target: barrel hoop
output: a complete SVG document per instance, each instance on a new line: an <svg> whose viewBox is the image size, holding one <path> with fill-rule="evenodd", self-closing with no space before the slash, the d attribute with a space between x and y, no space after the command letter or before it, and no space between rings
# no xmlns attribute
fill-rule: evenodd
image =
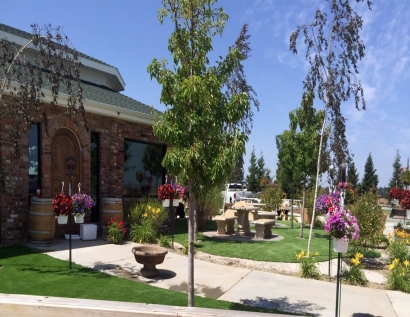
<svg viewBox="0 0 410 317"><path fill-rule="evenodd" d="M54 234L55 230L44 231L30 230L29 228L29 233L44 234L50 234L48 233L53 232Z"/></svg>
<svg viewBox="0 0 410 317"><path fill-rule="evenodd" d="M52 214L54 214L49 212L47 213L33 211L29 211L29 214L41 216L50 216Z"/></svg>
<svg viewBox="0 0 410 317"><path fill-rule="evenodd" d="M106 213L116 213L121 212L121 213L124 211L120 210L104 210L101 212Z"/></svg>

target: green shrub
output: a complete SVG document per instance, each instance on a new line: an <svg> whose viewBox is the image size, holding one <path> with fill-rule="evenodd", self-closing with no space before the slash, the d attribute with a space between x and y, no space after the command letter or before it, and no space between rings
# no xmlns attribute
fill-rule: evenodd
<svg viewBox="0 0 410 317"><path fill-rule="evenodd" d="M184 243L183 248L182 250L183 254L187 255L188 253L189 248L188 241L188 240Z"/></svg>
<svg viewBox="0 0 410 317"><path fill-rule="evenodd" d="M142 219L140 223L139 224L135 224L135 223L131 225L130 233L130 237L131 241L139 243L156 243L157 233L152 223L149 219Z"/></svg>
<svg viewBox="0 0 410 317"><path fill-rule="evenodd" d="M155 199L144 199L139 202L133 201L129 202L125 210L125 219L129 222L131 227L130 232L130 237L131 241L142 243L155 243L160 228L168 216L168 211L163 207L161 202Z"/></svg>
<svg viewBox="0 0 410 317"><path fill-rule="evenodd" d="M399 290L410 294L410 273L409 262L407 259L403 261L397 258L392 261L389 267L390 273L388 277L388 288L394 290Z"/></svg>
<svg viewBox="0 0 410 317"><path fill-rule="evenodd" d="M260 197L261 197L261 202L266 204L266 210L273 211L277 211L279 208L280 203L281 205L283 192L279 185L276 185L276 183L270 183L266 184L265 182L261 181L262 193Z"/></svg>
<svg viewBox="0 0 410 317"><path fill-rule="evenodd" d="M161 247L170 248L171 248L171 244L168 237L164 235L160 235L159 240L159 244Z"/></svg>
<svg viewBox="0 0 410 317"><path fill-rule="evenodd" d="M358 240L353 240L351 244L354 253L365 248L369 248L381 243L380 232L384 230L384 225L382 218L383 213L381 207L377 203L377 194L372 191L368 191L361 195L356 195L356 201L353 205L347 206L351 211L351 212L357 219L360 230L360 236Z"/></svg>
<svg viewBox="0 0 410 317"><path fill-rule="evenodd" d="M304 278L308 278L320 280L321 276L319 270L318 265L314 256L310 254L310 252L306 253L306 255L304 251L302 251L298 254L296 254L296 256L300 264L300 276ZM317 252L315 256L319 255Z"/></svg>
<svg viewBox="0 0 410 317"><path fill-rule="evenodd" d="M350 260L351 262L350 268L348 269L343 268L341 272L347 284L354 285L364 286L367 285L368 281L361 267L360 259L363 257L363 254L357 252L354 258Z"/></svg>
<svg viewBox="0 0 410 317"><path fill-rule="evenodd" d="M213 216L219 215L219 212L223 206L223 198L221 195L221 188L217 186L208 191L200 193L196 199L197 206L198 224L198 229L201 230L206 222Z"/></svg>

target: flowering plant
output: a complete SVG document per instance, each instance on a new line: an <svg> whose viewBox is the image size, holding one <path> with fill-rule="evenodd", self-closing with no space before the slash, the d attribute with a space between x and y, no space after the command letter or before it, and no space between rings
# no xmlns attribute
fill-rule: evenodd
<svg viewBox="0 0 410 317"><path fill-rule="evenodd" d="M340 210L339 206L336 206L333 216L330 216L325 226L325 231L331 236L335 238L340 239L347 241L351 239L356 241L359 237L359 228L356 217L351 214L349 210L343 210L345 209Z"/></svg>
<svg viewBox="0 0 410 317"><path fill-rule="evenodd" d="M339 182L337 186L338 189L347 189L348 187L348 183L346 182Z"/></svg>
<svg viewBox="0 0 410 317"><path fill-rule="evenodd" d="M124 228L124 223L121 221L117 221L117 217L112 217L114 218L111 218L108 224L109 228L108 229L108 235L107 240L112 243L117 244L123 239L124 235L126 232L126 228Z"/></svg>
<svg viewBox="0 0 410 317"><path fill-rule="evenodd" d="M71 197L63 194L60 194L56 195L52 202L52 210L55 216L63 215L67 216L72 213L73 208L72 201Z"/></svg>
<svg viewBox="0 0 410 317"><path fill-rule="evenodd" d="M401 200L403 198L404 190L400 188L396 187L394 187L390 189L390 195L391 199L396 199Z"/></svg>
<svg viewBox="0 0 410 317"><path fill-rule="evenodd" d="M174 183L172 186L172 187L174 191L174 199L183 199L185 191L185 187L179 184Z"/></svg>
<svg viewBox="0 0 410 317"><path fill-rule="evenodd" d="M404 210L410 209L410 190L406 189L407 190L403 190L402 199L400 201L401 208Z"/></svg>
<svg viewBox="0 0 410 317"><path fill-rule="evenodd" d="M333 215L334 211L334 210L340 203L340 195L337 193L330 193L332 194L324 195L319 195L316 200L316 211L325 214Z"/></svg>
<svg viewBox="0 0 410 317"><path fill-rule="evenodd" d="M95 206L95 202L90 195L84 194L75 194L71 197L72 199L73 213L76 214L85 214L89 213L91 208Z"/></svg>
<svg viewBox="0 0 410 317"><path fill-rule="evenodd" d="M158 187L158 198L161 200L169 199L173 199L174 195L174 190L171 184L164 184Z"/></svg>

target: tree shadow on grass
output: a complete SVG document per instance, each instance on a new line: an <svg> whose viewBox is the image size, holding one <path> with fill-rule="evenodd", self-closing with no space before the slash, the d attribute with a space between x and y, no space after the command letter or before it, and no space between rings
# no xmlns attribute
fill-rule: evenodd
<svg viewBox="0 0 410 317"><path fill-rule="evenodd" d="M13 246L9 246L1 248L0 249L0 262L5 259L22 256L29 255L37 254L41 252L39 252L22 245L11 245Z"/></svg>

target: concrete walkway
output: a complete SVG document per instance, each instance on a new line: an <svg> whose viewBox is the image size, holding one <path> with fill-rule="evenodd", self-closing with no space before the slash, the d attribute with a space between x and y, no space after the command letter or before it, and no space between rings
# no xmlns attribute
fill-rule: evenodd
<svg viewBox="0 0 410 317"><path fill-rule="evenodd" d="M336 283L306 279L229 266L225 266L195 259L195 291L197 295L255 306L277 309L298 314L304 314L308 313L314 316L335 316ZM160 277L153 279L142 278L138 273L142 266L135 261L130 249L139 244L128 242L121 245L109 244L101 238L93 241L72 240L72 261L83 266L131 279L139 282L148 283L153 286L183 292L187 292L188 264L187 257L173 253L168 253L163 264L157 266L161 273ZM408 304L410 300L410 295L395 291L390 291L342 285L341 304L341 316L364 317L405 317L409 316ZM37 248L44 253L63 260L69 260L68 240L55 240L54 246Z"/></svg>

